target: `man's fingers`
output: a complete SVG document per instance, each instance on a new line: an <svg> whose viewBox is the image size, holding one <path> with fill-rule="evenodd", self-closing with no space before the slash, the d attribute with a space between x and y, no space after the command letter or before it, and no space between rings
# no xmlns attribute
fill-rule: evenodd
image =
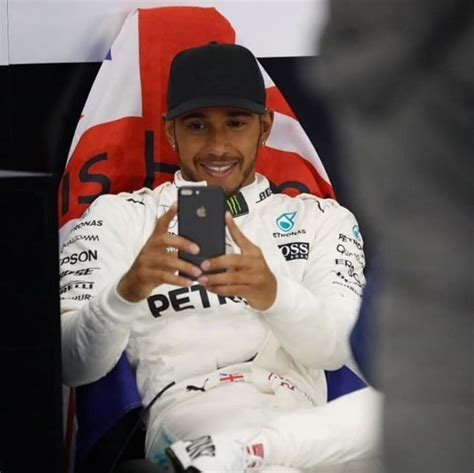
<svg viewBox="0 0 474 473"><path fill-rule="evenodd" d="M211 286L230 285L234 285L251 286L254 284L254 280L253 276L249 275L248 273L235 271L225 272L213 274L206 274L201 276L198 280L200 284L207 287Z"/></svg>
<svg viewBox="0 0 474 473"><path fill-rule="evenodd" d="M191 286L193 282L192 280L178 274L172 272L162 271L160 270L155 272L154 277L157 281L160 281L160 284L167 284L179 286L183 287L187 287Z"/></svg>
<svg viewBox="0 0 474 473"><path fill-rule="evenodd" d="M199 247L198 245L183 237L176 235L165 233L166 234L157 235L151 243L150 241L150 246L152 250L161 252L165 249L169 248L186 252L192 254L199 254Z"/></svg>
<svg viewBox="0 0 474 473"><path fill-rule="evenodd" d="M247 239L237 226L230 212L226 210L225 216L225 220L228 228L232 237L235 242L244 253L248 252L255 248L255 247L251 241Z"/></svg>
<svg viewBox="0 0 474 473"><path fill-rule="evenodd" d="M241 298L246 299L246 294L249 289L249 285L242 285L237 284L233 285L225 285L205 286L208 291L223 297L234 297L236 296Z"/></svg>
<svg viewBox="0 0 474 473"><path fill-rule="evenodd" d="M202 275L202 271L199 267L195 266L191 263L182 259L178 258L176 252L175 254L162 255L162 267L169 272L180 272L194 277L198 277Z"/></svg>
<svg viewBox="0 0 474 473"><path fill-rule="evenodd" d="M177 204L175 201L168 210L158 219L154 230L154 234L159 234L168 232L169 225L173 219L177 214Z"/></svg>
<svg viewBox="0 0 474 473"><path fill-rule="evenodd" d="M232 254L219 256L208 260L203 261L200 268L206 271L233 270L245 268L250 268L254 263L254 258L246 255Z"/></svg>

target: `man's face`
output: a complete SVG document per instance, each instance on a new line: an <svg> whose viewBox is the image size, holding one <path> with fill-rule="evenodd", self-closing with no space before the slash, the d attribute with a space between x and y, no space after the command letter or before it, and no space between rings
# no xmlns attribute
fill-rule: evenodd
<svg viewBox="0 0 474 473"><path fill-rule="evenodd" d="M273 117L270 111L262 116L235 108L213 107L192 112L165 123L168 139L175 145L180 158L180 165L183 178L192 181L207 181L208 185L221 186L227 195L235 194L240 188L254 181L258 149L267 138L270 131Z"/></svg>

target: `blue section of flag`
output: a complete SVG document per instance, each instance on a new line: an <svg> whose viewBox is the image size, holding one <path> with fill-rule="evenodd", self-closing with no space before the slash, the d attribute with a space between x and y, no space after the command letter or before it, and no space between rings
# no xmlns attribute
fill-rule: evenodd
<svg viewBox="0 0 474 473"><path fill-rule="evenodd" d="M374 369L373 365L375 357L375 333L374 320L375 316L374 311L374 299L378 285L382 276L380 268L374 267L368 274L362 302L357 321L351 333L350 340L353 357L360 371L372 386L377 383L374 377Z"/></svg>
<svg viewBox="0 0 474 473"><path fill-rule="evenodd" d="M76 465L82 462L95 444L128 412L143 405L137 387L134 373L124 353L117 364L106 376L93 383L76 388L76 414L78 425L75 461Z"/></svg>
<svg viewBox="0 0 474 473"><path fill-rule="evenodd" d="M352 371L348 367L344 366L336 371L325 371L328 389L328 402L338 398L339 397L361 389L368 385Z"/></svg>

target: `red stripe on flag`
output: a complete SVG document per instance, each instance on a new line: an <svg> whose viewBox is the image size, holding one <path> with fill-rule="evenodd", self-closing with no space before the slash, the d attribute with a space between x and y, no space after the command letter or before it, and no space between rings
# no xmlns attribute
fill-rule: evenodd
<svg viewBox="0 0 474 473"><path fill-rule="evenodd" d="M297 120L297 118L290 106L278 88L274 86L275 87L270 87L266 89L267 97L267 107L272 110L276 111L291 117Z"/></svg>

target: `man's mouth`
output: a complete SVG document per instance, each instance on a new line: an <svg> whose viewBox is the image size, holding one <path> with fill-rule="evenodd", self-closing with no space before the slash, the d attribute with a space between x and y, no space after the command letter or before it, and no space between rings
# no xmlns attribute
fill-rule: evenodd
<svg viewBox="0 0 474 473"><path fill-rule="evenodd" d="M207 174L214 177L226 177L231 174L236 165L237 165L238 161L231 162L213 162L201 163L201 165L204 169Z"/></svg>

